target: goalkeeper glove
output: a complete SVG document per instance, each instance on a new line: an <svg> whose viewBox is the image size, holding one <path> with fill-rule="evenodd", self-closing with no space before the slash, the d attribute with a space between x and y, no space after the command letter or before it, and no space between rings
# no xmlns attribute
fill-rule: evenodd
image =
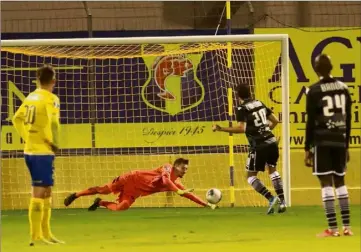
<svg viewBox="0 0 361 252"><path fill-rule="evenodd" d="M183 190L179 190L176 192L177 194L182 196L183 195L194 191L194 189L187 189Z"/></svg>
<svg viewBox="0 0 361 252"><path fill-rule="evenodd" d="M207 206L211 208L213 210L220 207L217 206L217 205L209 203L207 203Z"/></svg>

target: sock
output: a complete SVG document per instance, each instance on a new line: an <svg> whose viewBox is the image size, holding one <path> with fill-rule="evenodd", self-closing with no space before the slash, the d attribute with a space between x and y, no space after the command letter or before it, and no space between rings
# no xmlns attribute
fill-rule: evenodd
<svg viewBox="0 0 361 252"><path fill-rule="evenodd" d="M269 191L262 183L257 177L253 176L247 179L248 183L259 193L262 195L268 200L272 199L273 196L272 195Z"/></svg>
<svg viewBox="0 0 361 252"><path fill-rule="evenodd" d="M350 226L350 215L349 200L348 191L346 186L342 186L338 188L336 188L336 194L338 199L341 212L342 221L343 225L345 228L349 228Z"/></svg>
<svg viewBox="0 0 361 252"><path fill-rule="evenodd" d="M117 203L105 201L100 201L99 205L105 207L110 210L114 211L118 211L127 210L130 206L130 205L129 201L125 200L123 200L123 201L117 204Z"/></svg>
<svg viewBox="0 0 361 252"><path fill-rule="evenodd" d="M323 187L322 190L322 197L327 220L329 229L333 230L337 230L337 224L335 208L335 194L333 189L334 188L329 186L327 187Z"/></svg>
<svg viewBox="0 0 361 252"><path fill-rule="evenodd" d="M41 224L43 216L44 204L44 200L39 198L31 198L29 207L28 218L29 216L30 232L31 240L35 241L41 238L42 238L42 233Z"/></svg>
<svg viewBox="0 0 361 252"><path fill-rule="evenodd" d="M44 206L42 222L42 232L45 239L49 239L52 237L50 225L51 213L51 206L52 198L50 197L44 199Z"/></svg>
<svg viewBox="0 0 361 252"><path fill-rule="evenodd" d="M85 196L99 194L110 194L111 192L108 186L103 186L101 187L92 187L85 190L81 191L77 193L76 192L76 197L80 197Z"/></svg>
<svg viewBox="0 0 361 252"><path fill-rule="evenodd" d="M270 175L271 180L274 187L275 191L282 202L283 200L284 202L284 197L283 184L280 176L278 172L276 171L271 174Z"/></svg>

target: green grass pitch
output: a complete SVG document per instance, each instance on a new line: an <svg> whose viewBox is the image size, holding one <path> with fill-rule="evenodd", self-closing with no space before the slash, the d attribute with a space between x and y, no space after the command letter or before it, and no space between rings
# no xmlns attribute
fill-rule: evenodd
<svg viewBox="0 0 361 252"><path fill-rule="evenodd" d="M28 246L28 224L26 211L2 211L2 252L24 252L29 251L64 252L96 252L136 251L157 252L163 251L170 252L191 252L195 251L220 252L223 248L227 251L256 251L301 252L342 251L353 252L360 251L360 206L351 207L352 215L352 225L355 236L347 237L315 238L316 234L324 229L326 223L322 207L292 207L285 214L279 215L267 216L264 208L226 208L214 210L197 208L176 208L142 209L132 208L124 212L113 212L102 209L90 213L85 209L53 210L52 226L53 231L59 239L66 241L66 245L40 245L33 247Z"/></svg>

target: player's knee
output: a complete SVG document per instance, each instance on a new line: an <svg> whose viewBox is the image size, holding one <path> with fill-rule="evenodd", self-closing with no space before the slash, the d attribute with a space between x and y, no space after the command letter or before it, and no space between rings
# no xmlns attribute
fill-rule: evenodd
<svg viewBox="0 0 361 252"><path fill-rule="evenodd" d="M126 201L122 201L121 203L117 204L116 210L119 211L123 211L129 209L130 205L131 205L130 202Z"/></svg>
<svg viewBox="0 0 361 252"><path fill-rule="evenodd" d="M319 175L318 177L322 188L327 187L331 187L333 186L333 182L332 175Z"/></svg>
<svg viewBox="0 0 361 252"><path fill-rule="evenodd" d="M247 171L247 178L254 177L256 177L258 173L259 172Z"/></svg>
<svg viewBox="0 0 361 252"><path fill-rule="evenodd" d="M88 191L95 194L98 193L99 188L97 187L91 187L87 189Z"/></svg>
<svg viewBox="0 0 361 252"><path fill-rule="evenodd" d="M334 199L335 197L335 193L332 186L325 186L327 187L323 187L322 190L322 196L323 200L330 199Z"/></svg>
<svg viewBox="0 0 361 252"><path fill-rule="evenodd" d="M51 197L52 192L51 187L49 187L46 189L45 198L47 198Z"/></svg>
<svg viewBox="0 0 361 252"><path fill-rule="evenodd" d="M343 187L345 184L344 178L343 176L339 176L335 175L334 178L334 184L336 188Z"/></svg>
<svg viewBox="0 0 361 252"><path fill-rule="evenodd" d="M247 182L252 186L252 185L254 182L255 180L256 182L257 178L256 176L251 176L247 178Z"/></svg>
<svg viewBox="0 0 361 252"><path fill-rule="evenodd" d="M48 197L47 194L47 187L38 186L34 186L32 192L32 197L36 198L40 198L43 199Z"/></svg>
<svg viewBox="0 0 361 252"><path fill-rule="evenodd" d="M271 180L279 179L280 177L280 175L278 171L274 170L272 173L270 170L269 175Z"/></svg>
<svg viewBox="0 0 361 252"><path fill-rule="evenodd" d="M277 172L278 173L276 169L276 166L272 165L268 165L268 171L270 176L275 173Z"/></svg>
<svg viewBox="0 0 361 252"><path fill-rule="evenodd" d="M104 186L102 187L97 187L97 190L98 194L110 194L111 192L108 186Z"/></svg>
<svg viewBox="0 0 361 252"><path fill-rule="evenodd" d="M347 198L349 197L347 188L344 184L343 186L336 187L335 191L336 193L337 198L339 199L343 198Z"/></svg>

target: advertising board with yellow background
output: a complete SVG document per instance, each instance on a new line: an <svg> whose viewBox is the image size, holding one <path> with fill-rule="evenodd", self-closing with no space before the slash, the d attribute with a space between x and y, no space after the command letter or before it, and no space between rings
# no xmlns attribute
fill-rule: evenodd
<svg viewBox="0 0 361 252"><path fill-rule="evenodd" d="M305 112L306 92L307 87L318 81L318 78L313 69L312 63L317 55L321 53L325 53L331 56L333 67L332 75L347 84L353 101L352 111L352 127L350 143L350 148L361 148L361 56L361 29L345 30L335 28L328 32L306 32L298 29L290 28L279 29L267 28L263 29L255 29L255 33L260 34L289 34L289 82L288 84L290 96L290 140L291 148L304 148L305 121L307 117ZM281 97L281 86L279 78L280 68L279 59L281 50L280 43L275 43L270 46L268 46L266 52L262 49L256 49L255 57L256 89L255 87L256 97L267 97L266 103L273 108L277 116L282 118Z"/></svg>

